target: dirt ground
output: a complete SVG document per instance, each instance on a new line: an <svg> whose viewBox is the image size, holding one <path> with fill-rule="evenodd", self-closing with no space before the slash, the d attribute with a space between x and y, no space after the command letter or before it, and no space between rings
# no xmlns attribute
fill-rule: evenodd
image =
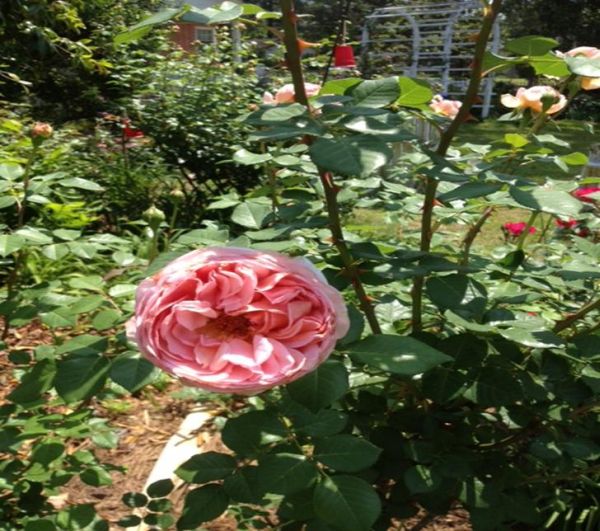
<svg viewBox="0 0 600 531"><path fill-rule="evenodd" d="M126 398L127 405L115 411L100 404L94 404L98 415L110 419L110 423L119 432L119 444L114 450L97 449L96 454L100 460L127 469L125 474L114 472L112 486L92 487L76 479L68 483L57 500L58 504L92 503L101 517L109 521L111 530L123 529L115 524L120 518L131 514L131 510L122 503L121 499L124 493L141 491L158 457L169 438L175 433L183 419L197 404L191 400L174 399L171 395L181 387L175 382L162 393L155 391ZM391 529L410 531L467 531L472 529L465 511L458 508L445 515L432 519L423 511L411 519L399 522ZM51 335L35 324L12 332L6 341L10 349L27 350L38 345L51 342ZM8 360L6 351L0 351L0 404L17 382L12 376L12 363ZM216 433L211 429L197 434L197 440L200 451L219 450L223 448ZM235 520L224 517L201 528L207 531L236 531ZM176 507L180 505L186 491L176 489L173 501Z"/></svg>

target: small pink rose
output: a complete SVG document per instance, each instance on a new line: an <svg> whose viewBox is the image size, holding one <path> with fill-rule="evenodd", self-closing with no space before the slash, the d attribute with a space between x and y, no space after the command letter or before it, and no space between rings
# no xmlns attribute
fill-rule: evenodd
<svg viewBox="0 0 600 531"><path fill-rule="evenodd" d="M36 138L41 138L46 139L51 137L54 131L52 126L48 123L42 122L35 123L31 129L31 137Z"/></svg>
<svg viewBox="0 0 600 531"><path fill-rule="evenodd" d="M173 261L157 274L143 281L137 290L135 315L127 324L128 337L137 343L139 349L151 362L190 385L217 392L243 394L254 394L295 380L312 371L327 358L334 348L337 340L345 336L349 328L347 310L341 295L327 283L323 275L307 260L290 258L279 254L239 248L207 248L189 253Z"/></svg>
<svg viewBox="0 0 600 531"><path fill-rule="evenodd" d="M501 102L505 107L522 110L529 109L537 113L542 112L543 106L543 99L549 97L554 98L555 102L546 111L547 114L553 114L558 112L566 106L567 102L566 97L550 86L534 86L527 89L523 88L518 89L515 96L508 94L501 95Z"/></svg>
<svg viewBox="0 0 600 531"><path fill-rule="evenodd" d="M263 95L263 104L286 104L295 102L295 92L293 84L286 84L278 90L274 96L269 92L265 92ZM304 85L307 97L312 97L318 95L321 89L321 85L309 83L305 83Z"/></svg>
<svg viewBox="0 0 600 531"><path fill-rule="evenodd" d="M429 106L436 113L447 117L453 119L458 113L462 105L461 101L446 99L440 95L436 95L432 100Z"/></svg>

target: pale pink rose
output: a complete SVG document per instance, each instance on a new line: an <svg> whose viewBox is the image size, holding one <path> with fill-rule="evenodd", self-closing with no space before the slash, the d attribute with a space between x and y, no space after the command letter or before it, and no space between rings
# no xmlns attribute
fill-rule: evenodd
<svg viewBox="0 0 600 531"><path fill-rule="evenodd" d="M327 358L334 348L337 340L344 337L350 327L346 307L339 292L330 286L323 275L307 260L290 258L279 254L239 248L207 248L189 253L173 261L157 274L143 281L137 289L135 315L127 324L128 337L137 343L139 349L151 362L190 385L217 392L241 394L254 394L295 380L312 371Z"/></svg>
<svg viewBox="0 0 600 531"><path fill-rule="evenodd" d="M263 95L263 104L286 104L295 102L295 92L293 84L286 84L279 89L274 96L269 92L265 92ZM318 95L321 89L321 85L309 83L305 83L304 87L308 98Z"/></svg>
<svg viewBox="0 0 600 531"><path fill-rule="evenodd" d="M429 106L436 113L453 119L458 113L462 105L461 101L445 99L440 95L436 95L432 100Z"/></svg>
<svg viewBox="0 0 600 531"><path fill-rule="evenodd" d="M594 47L584 46L580 46L582 47L577 47L565 53L566 56L575 57L581 55L593 59L600 59L600 49ZM587 77L583 76L581 78L581 85L582 89L587 90L594 90L600 88L600 78Z"/></svg>
<svg viewBox="0 0 600 531"><path fill-rule="evenodd" d="M501 95L501 103L508 108L514 108L522 110L529 109L537 113L542 112L543 105L542 98L549 96L555 98L556 102L545 112L548 114L553 114L563 109L567 103L566 97L550 86L534 86L527 89L523 88L519 88L515 96L508 94Z"/></svg>
<svg viewBox="0 0 600 531"><path fill-rule="evenodd" d="M31 136L35 138L38 137L46 139L52 136L54 131L52 126L48 123L42 122L36 122L31 129Z"/></svg>

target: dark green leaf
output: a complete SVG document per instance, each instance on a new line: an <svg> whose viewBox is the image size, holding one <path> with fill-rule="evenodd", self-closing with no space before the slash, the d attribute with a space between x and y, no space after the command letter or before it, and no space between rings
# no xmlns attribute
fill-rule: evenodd
<svg viewBox="0 0 600 531"><path fill-rule="evenodd" d="M155 380L158 375L158 369L151 363L138 355L136 356L125 355L118 358L113 361L110 372L110 378L115 382L129 391L133 393Z"/></svg>
<svg viewBox="0 0 600 531"><path fill-rule="evenodd" d="M506 49L520 56L542 56L548 53L549 51L558 46L559 43L553 39L541 36L536 36L532 35L518 38L508 41L505 45Z"/></svg>
<svg viewBox="0 0 600 531"><path fill-rule="evenodd" d="M39 400L42 396L52 385L56 372L56 365L53 359L45 359L38 362L31 371L27 373L22 377L21 382L7 397L10 401L20 404L25 404Z"/></svg>
<svg viewBox="0 0 600 531"><path fill-rule="evenodd" d="M347 472L355 472L367 468L376 462L381 452L381 450L367 440L352 435L342 434L320 439L316 443L314 451L314 458L325 465L338 471Z"/></svg>
<svg viewBox="0 0 600 531"><path fill-rule="evenodd" d="M176 470L176 474L182 479L188 483L195 483L200 484L223 479L232 474L236 469L236 460L229 455L215 452L207 452L193 456Z"/></svg>
<svg viewBox="0 0 600 531"><path fill-rule="evenodd" d="M148 486L146 490L147 494L152 498L160 498L168 496L174 488L173 480L169 479L163 479L155 482Z"/></svg>
<svg viewBox="0 0 600 531"><path fill-rule="evenodd" d="M228 447L241 455L255 455L265 446L284 439L287 435L287 431L284 425L273 412L267 411L252 411L238 417L228 420L223 429L222 434L223 441Z"/></svg>
<svg viewBox="0 0 600 531"><path fill-rule="evenodd" d="M348 372L342 363L331 360L322 364L314 371L287 386L288 391L292 399L313 411L317 411L331 404L343 396L349 388L348 377Z"/></svg>
<svg viewBox="0 0 600 531"><path fill-rule="evenodd" d="M341 531L370 531L381 511L381 503L379 497L371 486L362 479L352 476L342 476L322 478L314 490L314 509L318 517L326 523Z"/></svg>
<svg viewBox="0 0 600 531"><path fill-rule="evenodd" d="M426 372L434 367L452 360L449 356L411 337L391 335L379 335L369 337L346 348L352 357L359 362L380 370L406 376L412 376Z"/></svg>
<svg viewBox="0 0 600 531"><path fill-rule="evenodd" d="M193 490L187 494L181 518L177 522L177 530L197 529L202 523L211 521L220 516L227 508L229 503L229 499L222 486L211 484Z"/></svg>
<svg viewBox="0 0 600 531"><path fill-rule="evenodd" d="M312 463L306 460L305 456L294 454L280 453L281 454L268 455L258 461L258 485L261 492L286 495L291 494L309 488L314 481L318 478L318 471Z"/></svg>
<svg viewBox="0 0 600 531"><path fill-rule="evenodd" d="M105 356L71 354L64 359L58 362L58 367L54 385L59 395L67 402L72 402L86 399L92 396L102 388L107 378L110 367L110 362Z"/></svg>

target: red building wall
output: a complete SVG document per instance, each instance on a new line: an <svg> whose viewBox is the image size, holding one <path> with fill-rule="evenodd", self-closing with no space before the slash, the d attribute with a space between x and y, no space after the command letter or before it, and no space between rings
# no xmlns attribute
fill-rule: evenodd
<svg viewBox="0 0 600 531"><path fill-rule="evenodd" d="M196 41L196 29L198 25L191 23L181 22L177 22L178 30L174 32L171 36L172 40L184 50L187 51L194 51L195 47L194 44Z"/></svg>

